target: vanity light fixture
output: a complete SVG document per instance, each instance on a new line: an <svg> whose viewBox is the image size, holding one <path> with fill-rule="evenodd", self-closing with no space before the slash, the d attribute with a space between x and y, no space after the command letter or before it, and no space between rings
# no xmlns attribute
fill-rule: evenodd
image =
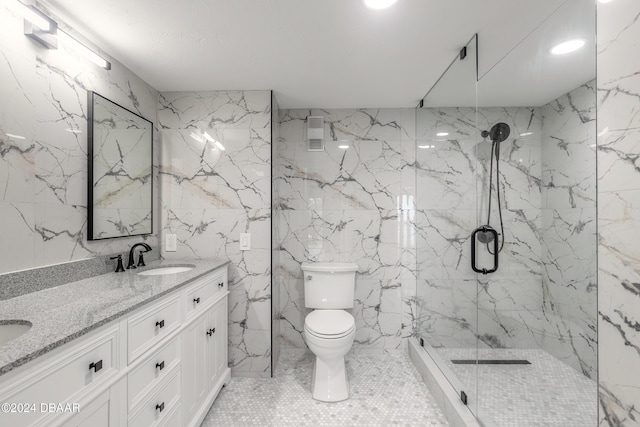
<svg viewBox="0 0 640 427"><path fill-rule="evenodd" d="M575 51L581 48L585 45L586 41L583 39L572 39L574 40L569 40L558 44L552 48L550 52L555 55L560 55L570 53Z"/></svg>
<svg viewBox="0 0 640 427"><path fill-rule="evenodd" d="M370 8L373 9L378 10L387 8L391 6L397 2L397 0L364 0L365 5Z"/></svg>
<svg viewBox="0 0 640 427"><path fill-rule="evenodd" d="M73 49L76 50L81 54L87 59L104 69L109 70L111 69L111 63L96 53L85 45L69 34L61 30L58 31L60 42L65 46L69 46Z"/></svg>
<svg viewBox="0 0 640 427"><path fill-rule="evenodd" d="M17 2L22 5L22 11L24 19L24 34L28 37L44 46L48 49L56 49L58 44L57 33L58 32L57 23L32 5L26 5L21 2Z"/></svg>
<svg viewBox="0 0 640 427"><path fill-rule="evenodd" d="M24 34L49 49L57 49L59 40L64 45L76 50L85 57L99 66L107 70L111 70L111 63L96 53L74 37L66 32L59 29L56 21L55 21L32 5L27 5L18 0L15 1L21 6L22 14L24 18Z"/></svg>

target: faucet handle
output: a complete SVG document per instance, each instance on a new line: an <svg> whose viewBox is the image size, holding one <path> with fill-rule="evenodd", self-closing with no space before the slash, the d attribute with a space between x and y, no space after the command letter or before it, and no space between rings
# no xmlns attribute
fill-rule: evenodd
<svg viewBox="0 0 640 427"><path fill-rule="evenodd" d="M141 250L139 253L139 257L137 265L138 267L142 267L146 266L145 261L144 263L143 253L147 252L149 252L145 250Z"/></svg>
<svg viewBox="0 0 640 427"><path fill-rule="evenodd" d="M111 260L117 259L117 267L115 271L116 272L123 272L125 271L123 265L122 259L122 255L116 255L118 256L110 257Z"/></svg>

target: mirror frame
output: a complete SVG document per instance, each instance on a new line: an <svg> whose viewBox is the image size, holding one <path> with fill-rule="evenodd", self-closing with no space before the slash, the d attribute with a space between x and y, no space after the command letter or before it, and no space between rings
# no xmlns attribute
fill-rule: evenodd
<svg viewBox="0 0 640 427"><path fill-rule="evenodd" d="M88 127L87 126L88 176L87 186L88 190L87 207L88 212L87 219L87 239L90 241L103 240L117 238L149 235L153 234L153 157L154 126L153 122L93 91L88 91L87 113ZM149 186L150 211L149 214L149 232L114 235L109 235L105 237L98 237L95 232L94 205L94 172L95 168L94 161L94 126L95 104L97 96L125 114L129 114L148 123L151 132L148 141L150 149L149 165L150 169Z"/></svg>

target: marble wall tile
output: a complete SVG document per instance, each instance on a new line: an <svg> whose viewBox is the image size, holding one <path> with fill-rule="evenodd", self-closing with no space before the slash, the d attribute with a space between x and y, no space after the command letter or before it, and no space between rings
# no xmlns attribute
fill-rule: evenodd
<svg viewBox="0 0 640 427"><path fill-rule="evenodd" d="M403 338L411 336L415 309L415 212L414 203L415 173L413 169L415 122L412 109L378 109L374 110L284 110L281 115L281 138L276 144L278 172L274 179L277 208L279 212L278 256L280 261L280 301L282 346L305 347L303 334L304 318L309 311L304 306L302 274L300 264L305 261L349 261L358 263L355 306L351 311L356 319L357 330L354 348L396 348L404 344ZM304 120L310 115L320 115L325 117L325 152L307 152ZM341 149L337 145L349 145L349 149Z"/></svg>
<svg viewBox="0 0 640 427"><path fill-rule="evenodd" d="M638 101L640 97L640 60L637 55L628 55L640 48L640 4L631 0L624 0L604 4L598 3L597 11L598 17L597 41L598 49L598 228L599 245L598 260L598 375L600 390L599 426L640 426L640 375L636 367L640 365L640 342L639 325L640 302L638 286L640 282L638 242L640 208L640 185L638 179L637 155L640 144L640 118L638 114Z"/></svg>
<svg viewBox="0 0 640 427"><path fill-rule="evenodd" d="M87 91L92 90L156 123L157 92L133 73L112 58L112 69L108 71L96 66L61 46L58 50L47 50L23 35L23 18L15 13L10 4L3 4L0 8L0 78L3 82L0 92L3 101L0 107L0 200L7 215L2 224L15 243L0 265L1 273L123 252L136 241L143 240L157 248L157 222L151 235L106 241L86 241L87 205Z"/></svg>
<svg viewBox="0 0 640 427"><path fill-rule="evenodd" d="M271 349L272 297L271 275L272 271L272 194L272 148L271 107L272 95L270 91L211 91L207 92L173 92L160 94L158 105L159 126L161 130L161 150L160 177L162 209L162 233L177 235L177 252L162 252L166 259L222 257L230 260L229 271L229 360L234 375L263 377L271 375ZM251 250L240 251L240 233L251 233Z"/></svg>

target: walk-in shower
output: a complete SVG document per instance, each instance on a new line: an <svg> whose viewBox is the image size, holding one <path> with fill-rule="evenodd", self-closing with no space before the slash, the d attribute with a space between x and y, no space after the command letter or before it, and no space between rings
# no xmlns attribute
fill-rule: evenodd
<svg viewBox="0 0 640 427"><path fill-rule="evenodd" d="M467 57L458 56L416 109L416 342L444 375L461 403L485 426L597 426L597 337L595 93L595 5L579 0L568 0L497 64L478 69L476 38L467 45ZM584 49L565 61L549 55L548 43L575 33L588 41Z"/></svg>

